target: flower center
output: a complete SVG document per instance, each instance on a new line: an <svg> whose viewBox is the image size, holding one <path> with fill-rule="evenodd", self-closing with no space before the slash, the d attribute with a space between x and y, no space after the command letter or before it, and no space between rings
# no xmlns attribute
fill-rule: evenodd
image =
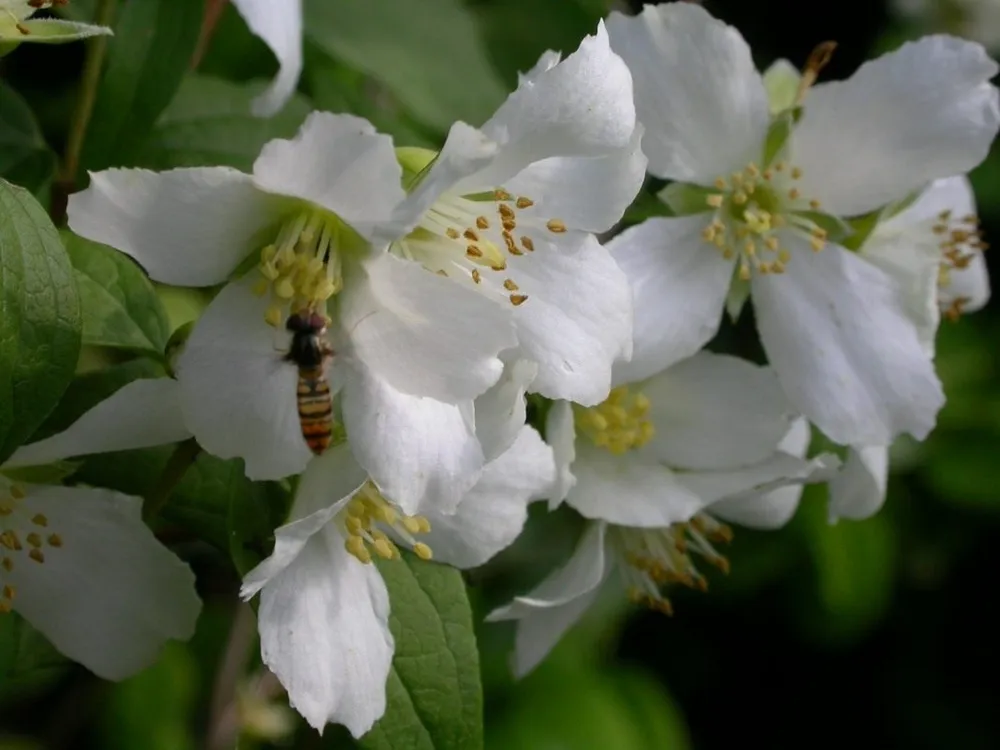
<svg viewBox="0 0 1000 750"><path fill-rule="evenodd" d="M535 242L549 234L564 234L568 229L560 219L545 219L538 215L532 199L524 196L516 197L500 187L492 192L470 195L444 194L425 213L416 229L394 245L394 250L403 257L420 263L430 270L445 276L467 278L488 294L506 297L510 304L518 307L528 299L508 272L508 260L535 251Z"/></svg>
<svg viewBox="0 0 1000 750"><path fill-rule="evenodd" d="M695 516L687 523L674 524L664 529L650 529L626 527L612 527L610 539L619 557L624 564L620 566L630 600L667 614L673 614L672 606L663 589L676 584L703 591L707 591L708 581L698 570L692 558L696 554L727 574L729 570L729 561L715 550L712 543L731 542L732 529L704 513Z"/></svg>
<svg viewBox="0 0 1000 750"><path fill-rule="evenodd" d="M620 386L611 390L608 399L597 406L587 408L574 405L574 415L576 428L591 439L596 446L605 448L614 454L620 455L646 444L655 434L654 426L649 417L651 405L650 400L641 392L632 393L628 386Z"/></svg>
<svg viewBox="0 0 1000 750"><path fill-rule="evenodd" d="M726 259L739 258L739 277L748 282L754 271L763 274L783 272L790 259L790 253L781 243L780 232L791 228L807 233L812 250L819 252L825 245L828 233L807 216L806 212L820 210L819 201L803 199L795 183L802 175L801 169L779 161L762 171L752 162L741 171L716 178L713 190L706 196L705 201L714 211L711 222L702 232L702 239L718 248Z"/></svg>
<svg viewBox="0 0 1000 750"><path fill-rule="evenodd" d="M10 578L17 565L30 564L44 564L46 557L45 547L58 549L64 544L60 534L49 531L49 519L42 513L29 514L23 503L26 496L25 488L0 476L0 615L12 611L16 590Z"/></svg>
<svg viewBox="0 0 1000 750"><path fill-rule="evenodd" d="M257 267L260 277L254 287L254 292L260 296L269 295L271 302L265 314L266 322L275 327L283 326L290 310L302 310L325 311L327 300L343 288L343 261L345 253L358 246L360 238L334 214L317 209L308 209L282 225L275 242L264 247L261 251Z"/></svg>
<svg viewBox="0 0 1000 750"><path fill-rule="evenodd" d="M974 213L956 219L950 209L939 213L931 229L938 241L941 252L941 259L938 278L938 287L944 289L951 285L953 272L965 270L978 253L987 249L988 245L982 238L979 228L979 219ZM958 297L952 300L944 312L947 317L953 320L957 320L970 300L964 297Z"/></svg>
<svg viewBox="0 0 1000 750"><path fill-rule="evenodd" d="M382 496L370 480L352 498L337 519L347 537L345 544L347 551L361 562L366 564L372 561L372 552L384 559L398 559L400 555L398 548L389 533L406 543L419 558L430 561L432 555L431 548L426 544L415 540L414 535L430 532L430 522L424 516L408 516L401 514L396 507Z"/></svg>

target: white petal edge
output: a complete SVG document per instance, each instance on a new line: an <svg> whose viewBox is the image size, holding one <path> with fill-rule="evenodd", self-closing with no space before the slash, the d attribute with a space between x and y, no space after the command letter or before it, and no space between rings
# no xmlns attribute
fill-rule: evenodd
<svg viewBox="0 0 1000 750"><path fill-rule="evenodd" d="M889 449L884 446L849 447L846 460L840 473L832 479L829 485L829 503L828 514L830 522L834 523L841 518L860 520L870 517L880 510L885 500L888 479Z"/></svg>
<svg viewBox="0 0 1000 750"><path fill-rule="evenodd" d="M549 510L553 510L563 502L575 485L577 480L571 469L576 458L575 442L576 438L573 408L570 402L560 400L553 402L546 416L545 430L546 440L552 448L556 467L556 478L550 494Z"/></svg>
<svg viewBox="0 0 1000 750"><path fill-rule="evenodd" d="M537 363L529 360L517 359L505 364L502 378L474 402L474 414L476 433L487 461L491 461L507 450L518 436L526 421L527 404L526 391L538 373Z"/></svg>
<svg viewBox="0 0 1000 750"><path fill-rule="evenodd" d="M302 36L303 14L301 0L233 0L235 6L246 22L251 31L265 42L278 59L279 73L269 88L253 102L253 111L257 116L268 117L279 111L294 92L303 67Z"/></svg>

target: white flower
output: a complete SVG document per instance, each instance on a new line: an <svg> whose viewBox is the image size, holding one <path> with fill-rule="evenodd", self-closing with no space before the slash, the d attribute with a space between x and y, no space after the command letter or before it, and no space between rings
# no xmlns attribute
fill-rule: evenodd
<svg viewBox="0 0 1000 750"><path fill-rule="evenodd" d="M260 116L269 116L281 109L295 90L303 66L302 39L303 16L301 0L233 0L235 6L246 22L251 31L265 42L277 58L279 65L279 72L271 86L253 102L254 113Z"/></svg>
<svg viewBox="0 0 1000 750"><path fill-rule="evenodd" d="M29 16L41 9L60 4L51 0L0 0L0 57L22 42L53 44L65 43L98 35L110 35L113 31L108 27L53 18L30 19Z"/></svg>
<svg viewBox="0 0 1000 750"><path fill-rule="evenodd" d="M831 524L842 518L858 520L867 518L878 512L884 503L887 488L889 461L889 449L883 446L849 447L843 467L829 483L829 495L828 516Z"/></svg>
<svg viewBox="0 0 1000 750"><path fill-rule="evenodd" d="M557 403L547 424L558 462L570 455L576 481L565 500L591 520L569 562L542 582L534 591L491 613L488 620L518 620L514 665L518 677L533 669L594 600L602 583L624 587L631 599L663 612L673 611L663 587L679 584L704 590L708 582L695 565L698 558L727 572L729 564L714 545L731 540L732 532L719 518L755 528L773 528L785 524L797 507L803 482L824 481L837 465L835 459L826 456L810 461L803 459L811 435L804 419L791 420L781 409L783 402L776 381L766 370L730 357L703 353L646 382L642 390L624 397L613 391L613 402L587 411ZM566 434L575 422L584 435ZM595 430L603 417L607 425L603 432Z"/></svg>
<svg viewBox="0 0 1000 750"><path fill-rule="evenodd" d="M979 46L948 37L929 37L862 66L849 81L817 85L806 91L800 122L787 111L772 119L765 83L754 67L749 48L737 32L692 3L646 6L636 19L613 14L607 24L613 47L628 62L635 84L637 115L644 128L643 147L654 175L687 184L669 186L664 194L684 216L651 220L616 237L609 246L621 266L642 268L646 276L635 306L655 305L662 323L635 334L658 340L657 361L632 362L633 376L643 377L695 351L716 332L726 300L734 313L751 294L761 339L769 360L794 406L833 440L843 444L886 444L903 431L922 439L932 427L944 394L907 312L906 291L879 267L840 245L834 230L850 229L840 219L870 212L910 194L934 179L965 172L983 159L1000 123L996 89L988 83L998 68Z"/></svg>
<svg viewBox="0 0 1000 750"><path fill-rule="evenodd" d="M276 530L274 553L246 576L240 595L247 599L261 592L258 619L263 660L287 689L290 703L320 732L329 721L345 725L356 738L367 732L385 710L385 688L395 643L388 627L389 603L385 585L371 557L399 558L398 544L409 547L422 559L433 558L462 567L478 566L512 542L524 524L528 502L545 494L554 476L552 452L531 427L522 426L512 446L485 467L480 479L451 515L408 516L375 488L345 446L334 447L308 466L299 484L289 523Z"/></svg>
<svg viewBox="0 0 1000 750"><path fill-rule="evenodd" d="M295 139L270 141L256 161L252 176L222 167L167 171L111 170L93 175L90 188L69 200L70 225L77 233L123 250L141 263L153 279L175 285L212 286L249 267L249 272L225 286L198 321L176 365L185 420L203 448L222 458L242 457L251 479L273 479L301 472L311 458L297 412L298 367L286 359L291 334L283 328L288 314L305 310L329 315L332 351L325 371L332 393L340 393L340 415L354 453L377 485L411 513L428 493L452 507L475 481L485 461L471 417L471 400L497 382L504 369L497 353L516 344L509 314L477 293L368 242L403 198L400 167L389 139L355 116L313 113Z"/></svg>
<svg viewBox="0 0 1000 750"><path fill-rule="evenodd" d="M79 486L65 487L36 483L54 474L43 465L77 455L134 448L182 440L188 433L180 419L173 380L136 380L85 414L66 431L18 450L0 469L0 614L14 609L50 640L59 651L106 679L120 680L152 664L165 640L190 638L201 606L194 587L194 577L189 567L161 545L141 519L141 499L109 490Z"/></svg>
<svg viewBox="0 0 1000 750"><path fill-rule="evenodd" d="M631 303L623 274L592 234L609 230L637 194L645 174L645 159L639 147L641 130L636 127L630 75L623 61L611 51L603 24L561 63L558 53L546 53L489 121L478 130L460 121L453 126L441 152L418 178L417 184L393 216L407 235L394 244L395 251L447 276L455 285L473 289L514 315L520 358L538 363L538 374L531 388L545 396L595 404L608 394L612 361L630 353Z"/></svg>
<svg viewBox="0 0 1000 750"><path fill-rule="evenodd" d="M992 51L1000 47L1000 3L996 0L895 0L892 4L899 14L919 20L924 27L938 31L946 31L979 42Z"/></svg>

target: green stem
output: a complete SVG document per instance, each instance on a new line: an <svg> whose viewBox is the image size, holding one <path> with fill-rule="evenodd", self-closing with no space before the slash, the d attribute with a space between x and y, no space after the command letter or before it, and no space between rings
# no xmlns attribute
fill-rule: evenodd
<svg viewBox="0 0 1000 750"><path fill-rule="evenodd" d="M80 91L71 120L63 161L53 188L50 213L54 222L58 225L64 220L66 205L69 194L73 192L82 149L87 129L93 110L107 48L108 36L98 35L87 40L87 54L82 74ZM117 0L98 0L94 21L97 25L110 26L114 15Z"/></svg>
<svg viewBox="0 0 1000 750"><path fill-rule="evenodd" d="M178 445L168 461L158 481L154 487L144 498L142 516L147 522L156 516L166 504L171 494L180 482L187 471L194 463L201 451L200 447L194 439L188 439Z"/></svg>

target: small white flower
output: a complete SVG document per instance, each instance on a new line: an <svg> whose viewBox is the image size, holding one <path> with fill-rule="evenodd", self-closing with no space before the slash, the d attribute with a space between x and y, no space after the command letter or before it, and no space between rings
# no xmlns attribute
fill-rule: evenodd
<svg viewBox="0 0 1000 750"><path fill-rule="evenodd" d="M235 6L246 22L251 31L265 42L277 58L279 65L279 72L271 86L254 101L253 109L257 116L269 116L281 109L295 90L303 66L302 39L303 19L302 0L232 0Z"/></svg>
<svg viewBox="0 0 1000 750"><path fill-rule="evenodd" d="M303 438L297 411L298 367L284 358L292 335L283 328L289 313L309 310L329 316L332 354L326 370L332 393L340 393L340 414L353 451L379 487L412 513L423 496L431 493L452 507L475 480L485 461L470 417L472 400L495 383L504 369L497 353L516 344L510 315L477 293L369 242L403 198L400 167L389 137L377 134L369 123L353 116L313 113L295 139L270 141L255 163L252 175L221 167L152 172L141 170L111 170L92 175L91 187L69 200L70 225L79 234L123 250L142 264L153 279L174 285L214 286L250 266L248 273L224 287L197 323L176 365L185 420L204 449L223 458L242 457L251 479L273 479L302 472L312 455Z"/></svg>
<svg viewBox="0 0 1000 750"><path fill-rule="evenodd" d="M523 426L508 450L486 465L480 479L450 516L432 512L424 516L409 516L377 490L345 446L337 446L310 464L299 483L289 523L277 529L273 554L245 577L241 594L246 600L261 592L258 619L263 660L287 689L290 703L319 731L329 722L344 724L356 738L367 732L385 710L385 687L395 645L388 626L389 602L384 582L371 559L376 556L389 560L400 557L397 545L409 547L421 558L438 560L462 567L478 566L512 542L524 524L528 502L545 494L554 476L552 452L531 427Z"/></svg>
<svg viewBox="0 0 1000 750"><path fill-rule="evenodd" d="M764 82L754 67L749 48L737 32L692 3L647 6L638 18L613 14L607 23L613 47L626 60L634 78L638 119L645 128L643 147L654 175L685 184L668 186L665 198L689 200L678 218L653 219L620 235L609 245L619 265L644 269L646 280L637 293L636 306L656 305L662 322L636 334L665 344L652 348L659 360L632 363L633 375L641 378L695 351L716 332L724 305L735 313L750 294L764 350L792 404L833 440L842 444L886 444L905 431L921 440L932 427L944 396L908 311L905 290L879 267L840 245L831 230L844 226L840 218L865 214L901 199L935 179L968 171L985 157L1000 122L996 89L988 83L998 68L979 46L948 37L928 37L862 66L849 81L821 84L796 94L805 97L801 118L796 124L788 111L774 120Z"/></svg>
<svg viewBox="0 0 1000 750"><path fill-rule="evenodd" d="M518 339L518 357L536 362L539 370L531 388L545 396L595 404L608 394L612 361L630 353L631 308L626 279L592 234L608 230L617 222L642 185L646 163L639 147L641 130L636 127L630 75L623 61L611 51L603 24L563 61L553 52L546 53L489 121L477 130L462 122L454 124L443 148L393 215L406 236L394 244L395 250L513 313Z"/></svg>
<svg viewBox="0 0 1000 750"><path fill-rule="evenodd" d="M794 418L772 372L733 357L703 352L643 381L615 387L607 401L591 409L557 401L548 414L546 434L553 448L559 473L553 501L562 499L593 522L569 564L542 583L535 591L491 615L491 619L519 619L515 670L522 675L537 663L590 604L600 583L617 569L631 598L663 611L671 611L663 586L676 583L701 588L707 583L696 567L697 557L725 570L729 565L712 544L730 539L731 532L718 518L763 528L781 526L795 512L803 483L827 480L838 464L831 455L809 461L803 458L810 437L807 422Z"/></svg>
<svg viewBox="0 0 1000 750"><path fill-rule="evenodd" d="M98 35L110 35L113 31L107 27L84 23L68 21L57 18L29 18L32 14L41 9L66 4L57 0L0 0L0 56L22 42L53 44L65 43Z"/></svg>
<svg viewBox="0 0 1000 750"><path fill-rule="evenodd" d="M18 450L0 469L0 615L14 609L50 640L59 651L106 679L120 680L150 665L166 639L186 639L192 635L201 604L194 590L194 577L188 566L160 544L141 518L141 499L105 489L34 484L31 480L47 471L36 467L73 456L180 441L189 434L180 420L175 383L165 379L134 381L85 414L66 431Z"/></svg>

